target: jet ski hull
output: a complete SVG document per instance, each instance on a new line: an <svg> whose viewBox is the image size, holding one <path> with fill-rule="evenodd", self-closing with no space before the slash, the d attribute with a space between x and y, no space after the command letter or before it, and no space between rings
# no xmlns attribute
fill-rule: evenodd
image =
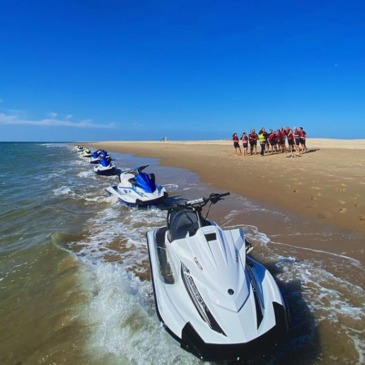
<svg viewBox="0 0 365 365"><path fill-rule="evenodd" d="M138 195L133 189L129 188L123 188L123 190L119 189L117 185L111 186L105 189L109 194L117 197L119 201L128 206L134 207L138 206L140 207L144 207L153 205L157 205L163 202L167 197L167 192L162 187L160 190L146 198Z"/></svg>
<svg viewBox="0 0 365 365"><path fill-rule="evenodd" d="M276 301L271 300L265 300L266 311L261 312L261 316L271 316L271 324L264 328L266 319L262 318L254 321L257 325L252 332L258 336L246 335L244 327L246 318L253 316L258 317L257 313L245 311L245 305L250 302L257 306L258 298L254 297L253 289L251 288L251 298L247 298L246 302L236 313L232 311L226 311L226 317L223 310L217 312L206 310L210 321L210 326L200 318L197 307L192 302L192 294L187 292L182 272L179 268L180 264L173 255L171 247L179 242L169 242L166 237L168 233L167 226L146 232L152 282L157 316L171 336L180 343L181 347L203 360L212 361L245 359L260 351L262 352L286 336L288 325L287 309L283 298L279 294ZM226 328L237 326L237 332L242 331L242 338L230 338ZM269 286L273 285L273 280L266 283L263 292L267 292L271 290ZM255 267L256 263L253 259L249 258L250 265ZM264 276L271 276L266 270ZM212 318L219 313L216 319Z"/></svg>
<svg viewBox="0 0 365 365"><path fill-rule="evenodd" d="M109 168L102 169L95 166L94 168L94 172L98 175L108 176L112 176L116 174L116 168L117 167L113 166Z"/></svg>

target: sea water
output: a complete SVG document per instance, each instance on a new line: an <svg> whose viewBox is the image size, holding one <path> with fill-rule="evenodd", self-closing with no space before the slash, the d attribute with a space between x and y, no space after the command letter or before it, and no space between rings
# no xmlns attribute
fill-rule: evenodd
<svg viewBox="0 0 365 365"><path fill-rule="evenodd" d="M87 158L82 157L68 144L46 143L0 143L1 162L0 181L0 365L25 364L198 364L202 362L180 348L164 329L156 316L145 235L148 230L166 224L166 211L157 208L141 209L126 207L106 193L105 188L117 184L117 176L97 176ZM242 227L254 247L253 255L265 264L276 278L288 303L291 316L289 339L268 354L251 359L248 364L363 364L365 360L365 318L364 267L357 261L345 255L336 255L318 250L306 250L296 245L305 233L321 240L331 240L346 233L316 231L296 218L269 207L264 207L243 197L232 195L211 208L210 217L226 229ZM158 160L112 153L113 161L119 169L149 164L148 171L155 173L158 184L166 185L172 200L207 196L216 189L200 182L197 176L186 170L160 166ZM256 217L275 226L284 221L288 231L280 229L269 237L265 231L265 225L246 224L255 221ZM293 242L289 238L294 231ZM340 239L352 239L350 235Z"/></svg>

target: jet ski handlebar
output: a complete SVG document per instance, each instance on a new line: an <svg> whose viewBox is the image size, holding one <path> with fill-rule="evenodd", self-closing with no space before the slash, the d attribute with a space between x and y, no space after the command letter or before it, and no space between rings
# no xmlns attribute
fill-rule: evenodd
<svg viewBox="0 0 365 365"><path fill-rule="evenodd" d="M203 207L210 202L214 204L223 199L224 196L231 195L229 194L231 193L228 192L224 193L211 193L208 198L200 198L192 200L186 201L184 205L184 207L198 208L202 208Z"/></svg>
<svg viewBox="0 0 365 365"><path fill-rule="evenodd" d="M214 204L223 199L224 196L231 195L228 192L224 193L211 193L208 198L200 198L192 200L187 201L183 204L174 204L168 208L167 222L167 226L171 229L170 225L173 219L180 216L185 214L190 223L194 224L194 220L189 215L189 213L194 212L196 215L196 220L198 224L199 228L204 224L202 222L206 220L209 213L210 208L211 204ZM204 206L208 204L209 202L210 204L208 211L204 219L201 214ZM175 219L172 225L176 228L177 220Z"/></svg>
<svg viewBox="0 0 365 365"><path fill-rule="evenodd" d="M130 173L136 175L142 172L143 170L149 166L150 165L143 165L145 166L141 166L133 168L128 168L120 171L123 173Z"/></svg>
<svg viewBox="0 0 365 365"><path fill-rule="evenodd" d="M138 170L138 173L142 172L143 170L149 166L150 165L145 165L141 166L135 169L137 172Z"/></svg>

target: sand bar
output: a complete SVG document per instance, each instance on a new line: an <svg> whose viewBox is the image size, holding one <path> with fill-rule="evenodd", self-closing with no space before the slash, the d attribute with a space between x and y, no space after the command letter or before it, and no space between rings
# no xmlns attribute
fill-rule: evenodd
<svg viewBox="0 0 365 365"><path fill-rule="evenodd" d="M352 232L365 233L365 140L309 139L307 141L308 152L298 157L291 158L289 153L246 156L236 156L231 140L209 141L201 141L131 142L115 141L87 143L90 147L103 148L111 152L130 153L142 156L159 158L162 165L185 168L198 174L203 181L217 188L239 194L259 202L268 203L317 221L331 224ZM365 244L361 247L356 247L363 260Z"/></svg>

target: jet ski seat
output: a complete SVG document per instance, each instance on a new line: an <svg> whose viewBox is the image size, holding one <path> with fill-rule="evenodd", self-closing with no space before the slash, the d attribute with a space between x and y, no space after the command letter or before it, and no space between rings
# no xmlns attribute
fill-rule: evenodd
<svg viewBox="0 0 365 365"><path fill-rule="evenodd" d="M196 234L196 233L199 228L199 224L197 216L195 212L191 211L174 211L171 212L169 228L170 237L169 237L171 241L184 238L188 235L190 237ZM209 221L202 219L200 224L203 226L210 225Z"/></svg>
<svg viewBox="0 0 365 365"><path fill-rule="evenodd" d="M131 183L132 186L137 186L137 183L135 177L133 177L127 180Z"/></svg>

